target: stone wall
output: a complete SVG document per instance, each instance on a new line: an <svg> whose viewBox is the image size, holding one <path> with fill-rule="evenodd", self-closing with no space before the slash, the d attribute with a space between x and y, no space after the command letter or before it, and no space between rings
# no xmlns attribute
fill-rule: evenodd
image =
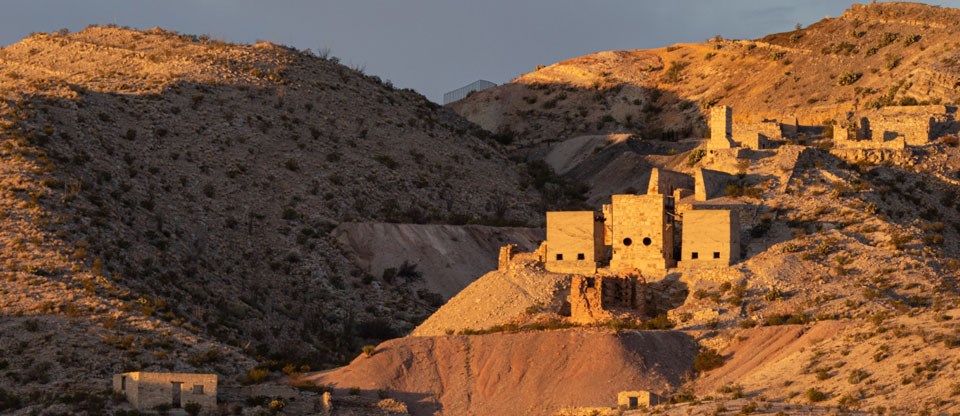
<svg viewBox="0 0 960 416"><path fill-rule="evenodd" d="M602 261L604 233L604 225L601 217L592 211L566 211L562 212L547 212L546 270L556 273L591 274L596 272L597 262Z"/></svg>
<svg viewBox="0 0 960 416"><path fill-rule="evenodd" d="M612 234L611 239L613 251L609 269L616 272L632 272L637 269L646 276L662 277L668 267L676 265L673 257L674 243L674 230L673 217L667 214L673 211L673 198L650 193L650 195L612 195L611 218L606 219L611 223Z"/></svg>
<svg viewBox="0 0 960 416"><path fill-rule="evenodd" d="M732 180L733 176L726 173L702 168L698 168L695 172L694 179L695 183L694 198L697 201L705 201L725 195L725 188Z"/></svg>
<svg viewBox="0 0 960 416"><path fill-rule="evenodd" d="M684 268L725 267L738 261L740 257L740 231L738 215L731 210L690 210L683 213L682 252L679 266Z"/></svg>
<svg viewBox="0 0 960 416"><path fill-rule="evenodd" d="M782 140L783 136L781 124L775 121L764 120L757 123L736 123L733 127L733 141L741 147L757 150L761 149L765 149L773 147L775 141Z"/></svg>
<svg viewBox="0 0 960 416"><path fill-rule="evenodd" d="M667 170L662 170L657 168L653 168L650 175L650 179L647 190L647 194L659 194L668 196L672 196L675 190L682 189L693 189L694 185L694 181L691 176L683 173Z"/></svg>
<svg viewBox="0 0 960 416"><path fill-rule="evenodd" d="M191 403L200 404L203 408L211 411L217 409L217 374L132 372L114 375L113 380L113 388L115 392L124 394L128 402L138 410L151 410L160 405L170 405L176 408ZM174 389L179 384L179 403L176 402L177 395Z"/></svg>

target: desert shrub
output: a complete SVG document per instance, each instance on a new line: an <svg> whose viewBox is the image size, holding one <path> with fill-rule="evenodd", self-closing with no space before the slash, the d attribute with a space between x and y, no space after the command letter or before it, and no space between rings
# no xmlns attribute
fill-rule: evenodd
<svg viewBox="0 0 960 416"><path fill-rule="evenodd" d="M689 66L689 62L679 61L671 61L669 67L662 77L661 81L668 84L675 84L679 83L682 78L684 69Z"/></svg>
<svg viewBox="0 0 960 416"><path fill-rule="evenodd" d="M823 401L827 399L827 394L823 392L816 388L809 388L805 393L805 397L811 402L819 402Z"/></svg>
<svg viewBox="0 0 960 416"><path fill-rule="evenodd" d="M848 377L848 382L851 384L857 384L869 377L870 374L865 371L861 369L856 369L851 371L850 375Z"/></svg>
<svg viewBox="0 0 960 416"><path fill-rule="evenodd" d="M266 380L269 376L269 370L261 367L257 367L250 370L244 375L240 377L240 382L245 385L257 384L262 382Z"/></svg>
<svg viewBox="0 0 960 416"><path fill-rule="evenodd" d="M862 77L862 73L856 72L847 72L843 74L838 78L838 85L843 86L850 85L858 81Z"/></svg>
<svg viewBox="0 0 960 416"><path fill-rule="evenodd" d="M190 402L185 404L183 408L186 413L191 416L196 416L200 414L202 407L199 403L194 402Z"/></svg>
<svg viewBox="0 0 960 416"><path fill-rule="evenodd" d="M373 345L365 345L362 347L362 351L365 356L369 357L373 355L376 349L377 348Z"/></svg>
<svg viewBox="0 0 960 416"><path fill-rule="evenodd" d="M675 323L664 313L658 315L654 318L643 322L641 326L642 329L651 330L665 329L669 329L675 327Z"/></svg>
<svg viewBox="0 0 960 416"><path fill-rule="evenodd" d="M689 166L693 166L705 157L706 153L705 149L697 149L692 151L688 157L687 162Z"/></svg>
<svg viewBox="0 0 960 416"><path fill-rule="evenodd" d="M699 372L705 372L722 366L726 359L714 349L705 349L698 354L694 359L694 369Z"/></svg>

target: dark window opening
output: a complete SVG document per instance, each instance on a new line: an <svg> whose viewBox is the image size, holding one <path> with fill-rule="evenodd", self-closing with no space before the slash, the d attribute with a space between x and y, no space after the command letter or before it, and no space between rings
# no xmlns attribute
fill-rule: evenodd
<svg viewBox="0 0 960 416"><path fill-rule="evenodd" d="M577 259L580 260L585 260L585 254L583 253L578 253L577 255Z"/></svg>
<svg viewBox="0 0 960 416"><path fill-rule="evenodd" d="M126 380L127 377L125 376L121 376L121 387L120 385L121 390L125 390Z"/></svg>
<svg viewBox="0 0 960 416"><path fill-rule="evenodd" d="M556 254L556 260L561 261L563 260L563 254L558 254L560 253Z"/></svg>
<svg viewBox="0 0 960 416"><path fill-rule="evenodd" d="M625 246L629 246L632 245L632 239L630 238L625 238L623 241L623 243Z"/></svg>
<svg viewBox="0 0 960 416"><path fill-rule="evenodd" d="M628 399L629 403L628 407L631 409L635 409L639 406L639 402L638 397L629 397Z"/></svg>
<svg viewBox="0 0 960 416"><path fill-rule="evenodd" d="M719 259L720 257L720 252L714 252L713 254L713 258L715 259Z"/></svg>
<svg viewBox="0 0 960 416"><path fill-rule="evenodd" d="M645 246L647 246L651 245L652 241L649 237L645 237L642 241Z"/></svg>
<svg viewBox="0 0 960 416"><path fill-rule="evenodd" d="M698 252L692 252L691 255L691 259L698 259Z"/></svg>
<svg viewBox="0 0 960 416"><path fill-rule="evenodd" d="M595 286L595 278L586 278L586 287L589 288L594 288Z"/></svg>

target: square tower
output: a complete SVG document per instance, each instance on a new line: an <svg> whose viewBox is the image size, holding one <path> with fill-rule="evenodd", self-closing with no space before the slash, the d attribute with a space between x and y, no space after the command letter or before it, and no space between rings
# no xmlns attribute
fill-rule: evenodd
<svg viewBox="0 0 960 416"><path fill-rule="evenodd" d="M560 212L547 212L547 226L546 257L545 266L548 271L556 273L585 274L596 274L597 262L601 259L604 247L604 225L601 217L592 211L562 211Z"/></svg>
<svg viewBox="0 0 960 416"><path fill-rule="evenodd" d="M661 277L666 269L675 265L674 252L674 242L673 201L672 197L656 194L645 195L612 195L611 218L606 219L612 224L611 240L613 251L609 269L616 272L630 272L636 269L646 276Z"/></svg>
<svg viewBox="0 0 960 416"><path fill-rule="evenodd" d="M733 140L732 129L733 131L732 110L729 106L716 106L711 109L710 123L711 137L707 146L709 150L718 149L728 149L736 146Z"/></svg>

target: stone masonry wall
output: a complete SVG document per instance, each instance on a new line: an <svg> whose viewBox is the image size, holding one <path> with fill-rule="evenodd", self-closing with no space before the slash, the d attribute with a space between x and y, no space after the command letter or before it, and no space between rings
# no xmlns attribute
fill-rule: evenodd
<svg viewBox="0 0 960 416"><path fill-rule="evenodd" d="M650 195L612 195L612 202L612 238L613 253L609 268L613 271L626 272L638 270L645 276L662 277L667 267L672 267L675 263L673 256L673 220L667 214L667 196L652 194Z"/></svg>
<svg viewBox="0 0 960 416"><path fill-rule="evenodd" d="M160 405L173 405L175 383L180 383L180 407L190 403L200 404L204 409L213 410L217 409L217 374L131 372L114 376L114 391L124 394L132 406L141 410L152 409ZM125 376L126 382L122 381Z"/></svg>
<svg viewBox="0 0 960 416"><path fill-rule="evenodd" d="M668 196L672 196L674 191L678 189L693 189L694 185L694 181L691 176L683 173L667 170L663 170L656 168L652 168L650 176L650 180L648 185L647 194L659 194Z"/></svg>
<svg viewBox="0 0 960 416"><path fill-rule="evenodd" d="M684 268L695 267L725 267L738 261L740 257L740 230L738 216L732 210L690 210L683 213L682 253L679 265Z"/></svg>
<svg viewBox="0 0 960 416"><path fill-rule="evenodd" d="M723 172L699 168L695 172L694 178L695 182L694 197L695 201L705 201L725 195L725 187L729 184L733 177L725 172Z"/></svg>
<svg viewBox="0 0 960 416"><path fill-rule="evenodd" d="M592 211L568 211L564 212L547 212L546 270L556 273L591 274L596 272L597 262L601 260L603 250L604 226L602 222L598 221L596 213Z"/></svg>

